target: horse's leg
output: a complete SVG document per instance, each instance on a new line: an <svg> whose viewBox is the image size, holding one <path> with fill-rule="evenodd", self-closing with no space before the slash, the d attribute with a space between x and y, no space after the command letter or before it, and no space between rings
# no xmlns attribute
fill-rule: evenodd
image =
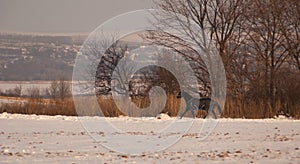
<svg viewBox="0 0 300 164"><path fill-rule="evenodd" d="M207 117L208 113L208 111L206 111L206 115L202 118L205 119Z"/></svg>
<svg viewBox="0 0 300 164"><path fill-rule="evenodd" d="M216 120L217 119L217 113L221 114L221 109L218 103L216 101L213 101L214 104L213 104L214 106L213 107L215 107L213 108L213 114L214 114ZM216 108L217 111L215 111L215 108ZM216 112L218 112L216 113Z"/></svg>
<svg viewBox="0 0 300 164"><path fill-rule="evenodd" d="M214 109L214 104L211 105L213 106L204 109L206 112L206 114L204 118L208 118L207 117L210 116L209 118L212 118L214 116L216 119L216 115Z"/></svg>
<svg viewBox="0 0 300 164"><path fill-rule="evenodd" d="M221 113L221 109L218 103L213 100L212 101L211 111L210 110L210 108L204 110L208 111L207 112L206 117L205 115L205 119L210 113L211 112L212 112L213 115L216 120L217 118L217 113Z"/></svg>
<svg viewBox="0 0 300 164"><path fill-rule="evenodd" d="M216 108L215 102L213 102L212 107L212 113L215 119L217 118L217 117L215 110L215 106Z"/></svg>
<svg viewBox="0 0 300 164"><path fill-rule="evenodd" d="M193 117L194 118L195 118L195 114L193 109L191 109L191 110Z"/></svg>
<svg viewBox="0 0 300 164"><path fill-rule="evenodd" d="M188 108L186 108L184 112L182 114L180 118L181 120L182 118L188 110Z"/></svg>

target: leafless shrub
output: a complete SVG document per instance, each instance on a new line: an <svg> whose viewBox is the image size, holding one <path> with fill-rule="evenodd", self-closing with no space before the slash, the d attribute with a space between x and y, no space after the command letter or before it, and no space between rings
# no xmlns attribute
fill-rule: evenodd
<svg viewBox="0 0 300 164"><path fill-rule="evenodd" d="M71 92L71 86L69 82L62 79L58 81L55 81L57 80L51 82L51 84L49 88L47 88L47 93L49 97L55 100L58 99L62 100L62 101L67 98L71 96L72 95Z"/></svg>

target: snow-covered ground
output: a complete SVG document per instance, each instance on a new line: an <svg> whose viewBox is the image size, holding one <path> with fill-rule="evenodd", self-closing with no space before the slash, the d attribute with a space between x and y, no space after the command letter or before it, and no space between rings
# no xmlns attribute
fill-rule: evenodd
<svg viewBox="0 0 300 164"><path fill-rule="evenodd" d="M201 119L196 119L190 130L175 144L168 148L159 152L153 153L144 153L137 155L122 154L105 148L99 143L91 138L82 125L80 119L76 117L23 115L2 113L0 116L0 163L108 163L122 163L126 162L133 163L226 163L300 163L300 121L283 118L255 120L253 119L220 119L218 125L208 137L204 140L200 140L198 136L198 132L205 120ZM84 120L104 121L108 121L115 126L120 127L126 127L127 130L132 129L127 135L138 135L161 138L160 134L153 130L148 133L142 131L148 128L163 127L173 122L175 118L171 118L164 116L159 119L155 118L131 118L127 117L113 118L85 117ZM105 143L105 139L111 134L99 133L99 137L103 139L102 143ZM125 135L121 133L114 133L115 136ZM142 130L136 127L143 124ZM128 148L134 147L136 145L128 145ZM188 120L186 117L183 122Z"/></svg>

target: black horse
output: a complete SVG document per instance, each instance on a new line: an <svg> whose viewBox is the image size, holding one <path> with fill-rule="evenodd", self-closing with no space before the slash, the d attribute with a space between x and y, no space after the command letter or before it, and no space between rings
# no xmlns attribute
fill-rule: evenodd
<svg viewBox="0 0 300 164"><path fill-rule="evenodd" d="M217 102L210 98L200 98L200 99L192 97L191 95L186 92L182 91L184 92L179 92L179 95L178 93L177 98L179 98L183 97L186 103L186 108L184 112L183 113L180 118L182 118L185 114L187 111L191 111L194 119L195 117L194 109L195 110L205 110L207 114L206 114L204 118L206 118L209 113L210 105L212 105L212 110L211 110L214 115L215 118L217 118L216 112L215 109L217 109L219 114L220 112L221 114L221 108Z"/></svg>

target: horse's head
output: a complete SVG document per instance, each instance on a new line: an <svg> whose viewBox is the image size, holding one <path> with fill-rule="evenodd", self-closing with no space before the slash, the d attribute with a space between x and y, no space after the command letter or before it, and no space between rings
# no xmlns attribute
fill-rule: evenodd
<svg viewBox="0 0 300 164"><path fill-rule="evenodd" d="M190 94L184 91L180 92L179 92L177 96L177 98L182 98L182 97L187 101L188 101L193 98Z"/></svg>

